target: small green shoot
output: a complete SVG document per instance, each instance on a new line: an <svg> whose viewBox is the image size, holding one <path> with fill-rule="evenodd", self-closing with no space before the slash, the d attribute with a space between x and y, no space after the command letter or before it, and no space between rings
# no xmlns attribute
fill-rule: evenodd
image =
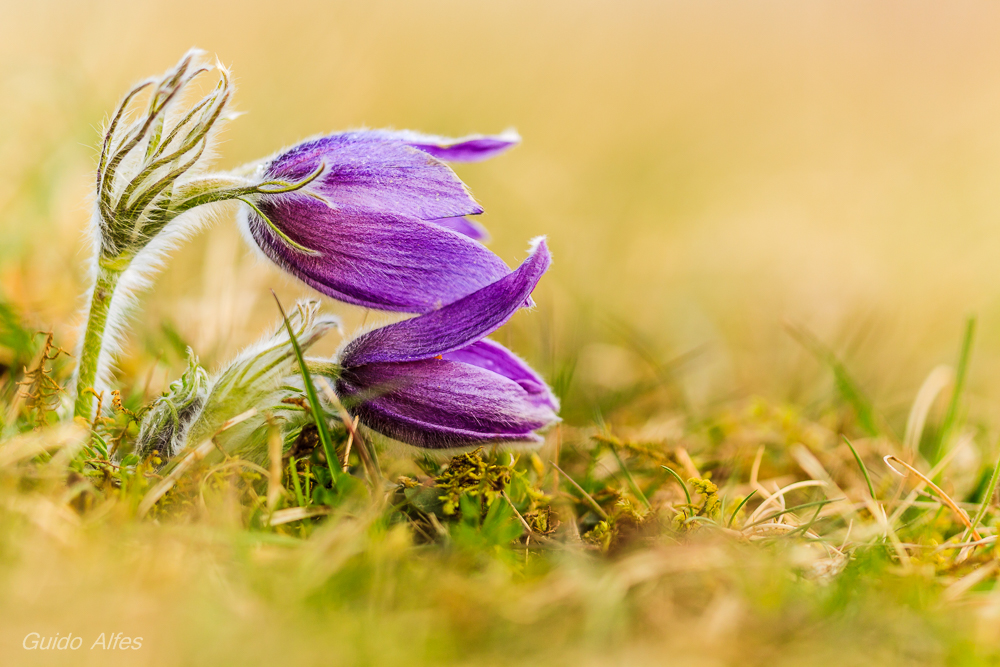
<svg viewBox="0 0 1000 667"><path fill-rule="evenodd" d="M671 468L665 465L660 466L666 471L677 481L684 493L687 505L692 505L692 499L685 483L678 473Z"/></svg>
<svg viewBox="0 0 1000 667"><path fill-rule="evenodd" d="M866 482L870 497L874 500L876 500L876 496L872 482L868 471L855 447L854 447L852 443L846 436L842 435L844 441L850 449L861 471Z"/></svg>
<svg viewBox="0 0 1000 667"><path fill-rule="evenodd" d="M727 527L731 527L739 512L753 496L758 492L754 489L739 503L732 513L727 523Z"/></svg>
<svg viewBox="0 0 1000 667"><path fill-rule="evenodd" d="M306 504L301 485L297 468L297 460L293 455L289 462L289 470L293 485L296 500L299 507L304 507Z"/></svg>

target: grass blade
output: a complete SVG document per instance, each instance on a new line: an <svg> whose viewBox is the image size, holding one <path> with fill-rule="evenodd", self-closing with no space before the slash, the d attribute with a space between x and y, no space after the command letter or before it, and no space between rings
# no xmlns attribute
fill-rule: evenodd
<svg viewBox="0 0 1000 667"><path fill-rule="evenodd" d="M678 473L671 468L665 465L661 465L661 469L662 468L672 475L681 487L684 492L688 505L693 505L692 500L689 492L687 488L685 483Z"/></svg>
<svg viewBox="0 0 1000 667"><path fill-rule="evenodd" d="M553 461L549 463L566 478L582 495L587 502L603 520L607 521L609 517L608 515L587 491L563 470Z"/></svg>
<svg viewBox="0 0 1000 667"><path fill-rule="evenodd" d="M289 462L289 468L290 476L292 480L297 504L300 508L306 505L297 469L297 463L296 458L292 456Z"/></svg>
<svg viewBox="0 0 1000 667"><path fill-rule="evenodd" d="M943 455L957 425L961 399L966 379L971 356L971 350L975 335L976 319L973 315L967 321L956 371L954 389L944 418L942 422L940 433L933 459L936 463Z"/></svg>
<svg viewBox="0 0 1000 667"><path fill-rule="evenodd" d="M852 406L861 427L869 436L876 436L880 432L875 411L870 401L849 373L846 367L828 347L807 330L789 323L785 326L791 336L822 363L828 366L833 373L838 392L845 401Z"/></svg>
<svg viewBox="0 0 1000 667"><path fill-rule="evenodd" d="M869 493L872 499L876 500L874 488L869 473L860 456L849 439L845 436L841 436L850 449L863 475L867 485Z"/></svg>
<svg viewBox="0 0 1000 667"><path fill-rule="evenodd" d="M932 489L942 502L950 508L966 526L976 540L982 539L972 524L966 512L942 489L932 481L931 477L925 475L908 463L900 459L894 455L888 455L884 457L885 463L896 473L905 478L906 473L902 473L891 464L893 462L904 467L905 469L919 478L928 486Z"/></svg>
<svg viewBox="0 0 1000 667"><path fill-rule="evenodd" d="M727 527L731 527L738 513L755 494L756 494L757 490L755 489L740 502L732 513L727 523Z"/></svg>
<svg viewBox="0 0 1000 667"><path fill-rule="evenodd" d="M768 522L782 515L808 508L817 506L821 507L834 502L838 502L844 500L844 498L836 498L817 501L806 503L771 514L745 526L744 530L759 524Z"/></svg>
<svg viewBox="0 0 1000 667"><path fill-rule="evenodd" d="M998 460L985 493L980 507L971 523L971 532L974 532L986 513L992 500L1000 475L1000 460Z"/></svg>
<svg viewBox="0 0 1000 667"><path fill-rule="evenodd" d="M609 446L614 457L619 467L625 475L633 491L645 506L648 511L651 506L648 500L641 490L633 477L621 458L616 448L613 444Z"/></svg>
<svg viewBox="0 0 1000 667"><path fill-rule="evenodd" d="M331 484L335 487L340 474L339 463L334 451L332 440L316 390L300 347L287 316L276 294L272 291L274 297L281 314L297 360L310 406L323 450L331 476Z"/></svg>

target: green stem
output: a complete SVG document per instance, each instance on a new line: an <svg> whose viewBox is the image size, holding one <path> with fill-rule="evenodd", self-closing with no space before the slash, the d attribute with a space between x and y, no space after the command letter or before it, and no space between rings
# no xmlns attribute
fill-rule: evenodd
<svg viewBox="0 0 1000 667"><path fill-rule="evenodd" d="M94 397L85 391L94 388L97 379L98 365L104 341L104 335L113 295L122 271L100 267L90 304L87 324L82 345L77 373L76 392L74 416L89 420L93 417Z"/></svg>

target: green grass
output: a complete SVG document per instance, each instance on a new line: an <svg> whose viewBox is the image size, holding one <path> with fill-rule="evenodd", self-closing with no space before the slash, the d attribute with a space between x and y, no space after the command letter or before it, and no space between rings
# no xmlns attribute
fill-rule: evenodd
<svg viewBox="0 0 1000 667"><path fill-rule="evenodd" d="M901 447L890 438L831 430L830 423L852 423L850 399L819 414L762 400L734 401L687 422L680 439L643 439L633 427L561 425L540 453L475 451L443 462L382 453L383 476L365 486L365 467L353 449L346 474L329 465L322 438L304 429L280 463L282 492L270 504L265 470L235 461L192 469L141 519L135 509L157 481L153 460L126 471L103 460L110 443L134 434L135 424L123 404L110 419L91 425L57 423L48 390L13 385L19 374L7 370L2 413L14 415L0 450L0 614L9 643L33 631L80 635L90 644L102 631L143 637L142 664L506 664L663 664L664 659L701 664L990 664L1000 658L994 620L1000 611L1000 591L995 591L996 469L983 463L984 489L956 490L945 466L938 479L974 517L986 543L971 549L954 546L968 537L959 518L930 494L907 498L918 480L891 475L880 457ZM348 431L330 418L328 446L342 459ZM114 664L124 656L78 651L72 664ZM69 367L47 360L34 375L62 381ZM797 485L780 498L775 492L814 476L826 483ZM16 650L15 663L31 664L38 654ZM334 493L349 478L354 493ZM16 391L31 391L13 406Z"/></svg>

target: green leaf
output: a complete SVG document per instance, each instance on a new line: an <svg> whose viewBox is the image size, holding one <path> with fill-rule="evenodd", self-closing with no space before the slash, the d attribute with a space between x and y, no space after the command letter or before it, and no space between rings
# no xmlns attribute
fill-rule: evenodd
<svg viewBox="0 0 1000 667"><path fill-rule="evenodd" d="M332 440L323 410L301 349L287 316L276 294L272 292L284 322L295 355L297 360L310 406L323 450L327 460L327 465L331 474L331 483L335 486L343 474L339 467L339 462L332 444Z"/></svg>

